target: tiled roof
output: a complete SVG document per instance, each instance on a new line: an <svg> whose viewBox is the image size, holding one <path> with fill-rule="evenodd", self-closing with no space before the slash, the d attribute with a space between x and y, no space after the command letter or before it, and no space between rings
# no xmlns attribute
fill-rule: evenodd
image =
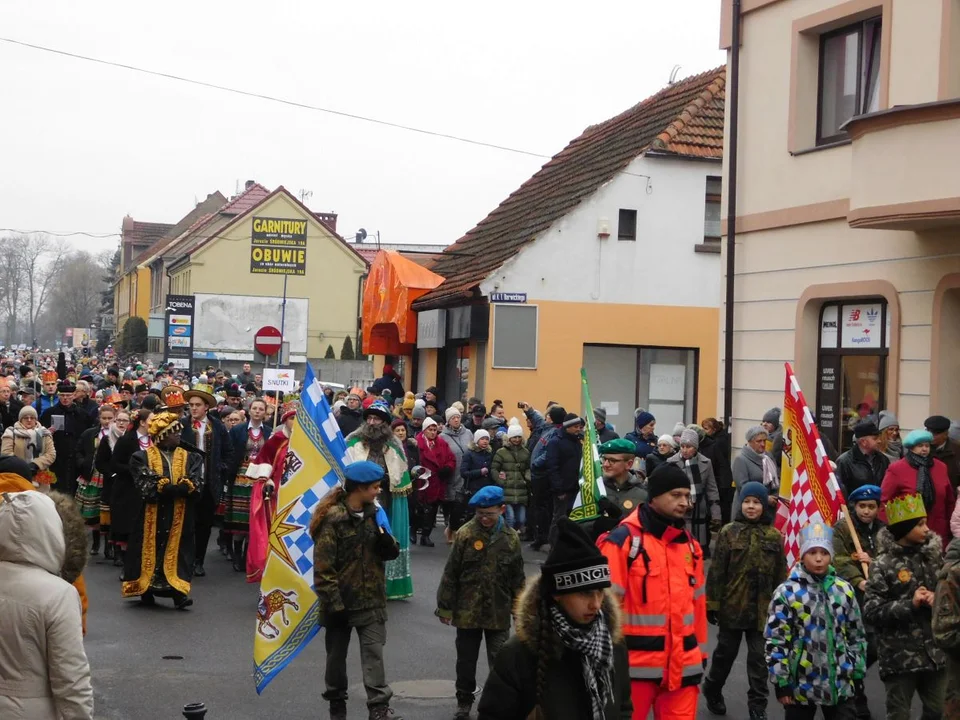
<svg viewBox="0 0 960 720"><path fill-rule="evenodd" d="M675 83L613 118L588 128L465 235L447 248L430 269L446 278L445 282L413 303L414 311L459 303L473 296L476 286L486 277L628 165L632 160L652 147L656 152L718 159L722 156L724 68L718 68Z"/></svg>
<svg viewBox="0 0 960 720"><path fill-rule="evenodd" d="M414 251L400 250L396 252L401 256L427 269L432 269L437 259L441 257L442 253L438 252L434 253ZM351 244L358 254L369 264L371 264L379 251L375 246L358 248L355 244Z"/></svg>
<svg viewBox="0 0 960 720"><path fill-rule="evenodd" d="M162 223L142 222L133 220L129 229L124 228L123 239L127 242L133 242L138 244L145 243L153 243L165 235L168 231L174 227L172 224Z"/></svg>
<svg viewBox="0 0 960 720"><path fill-rule="evenodd" d="M198 204L176 224L171 226L162 238L139 254L133 261L132 267L160 257L182 234L193 230L200 223L205 221L211 217L211 213L228 201L218 190L208 194L206 199Z"/></svg>

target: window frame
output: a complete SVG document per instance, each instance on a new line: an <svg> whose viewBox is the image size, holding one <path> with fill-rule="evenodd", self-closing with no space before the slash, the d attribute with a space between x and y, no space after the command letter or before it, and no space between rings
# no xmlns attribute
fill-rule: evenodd
<svg viewBox="0 0 960 720"><path fill-rule="evenodd" d="M618 215L618 233L617 237L618 241L627 241L636 242L638 231L638 212L636 209L626 208L619 208ZM624 223L623 222L623 213L632 213L632 235L626 235L622 232Z"/></svg>
<svg viewBox="0 0 960 720"><path fill-rule="evenodd" d="M722 184L722 177L707 175L705 179L704 214L704 242L714 242L718 243L722 237L722 193L713 193L709 192L711 180ZM719 232L715 235L711 235L707 234L707 206L711 204L716 204L720 207Z"/></svg>
<svg viewBox="0 0 960 720"><path fill-rule="evenodd" d="M539 316L539 305L523 303L492 303L492 325L489 342L491 343L491 367L495 369L518 370L529 370L536 371L539 367L539 333L540 329ZM533 366L497 365L496 344L496 326L498 319L499 309L504 307L509 308L532 308L535 312L536 330L534 338L534 362Z"/></svg>
<svg viewBox="0 0 960 720"><path fill-rule="evenodd" d="M824 92L825 49L828 41L836 37L847 35L856 30L858 39L855 101L854 118L864 112L863 64L865 48L866 28L879 25L880 33L876 40L882 51L883 15L878 14L843 26L819 35L817 79L816 127L815 144L819 147L849 140L849 135L846 129L831 135L823 135L823 119L822 115ZM880 91L880 63L878 63L877 72L878 94Z"/></svg>

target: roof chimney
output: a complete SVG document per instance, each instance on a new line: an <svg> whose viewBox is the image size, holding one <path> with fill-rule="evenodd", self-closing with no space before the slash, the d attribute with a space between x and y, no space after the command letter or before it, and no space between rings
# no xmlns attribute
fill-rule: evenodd
<svg viewBox="0 0 960 720"><path fill-rule="evenodd" d="M247 180L245 183L245 188L244 186L245 191L249 190L257 183L253 180Z"/></svg>

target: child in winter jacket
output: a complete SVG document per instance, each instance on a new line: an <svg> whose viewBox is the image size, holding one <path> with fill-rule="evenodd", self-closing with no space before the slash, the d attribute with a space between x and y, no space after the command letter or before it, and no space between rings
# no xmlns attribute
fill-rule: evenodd
<svg viewBox="0 0 960 720"><path fill-rule="evenodd" d="M801 559L793 568L787 580L774 591L765 632L765 656L778 700L784 706L785 720L813 720L819 707L823 707L825 718L851 717L856 685L862 683L865 673L866 637L853 586L837 576L830 563L833 555L833 531L828 525L818 522L804 526L800 536Z"/></svg>
<svg viewBox="0 0 960 720"><path fill-rule="evenodd" d="M864 605L865 619L874 626L877 634L880 676L886 687L886 711L888 720L909 720L914 691L918 694L924 709L924 717L941 717L946 679L946 655L935 643L931 625L934 591L943 562L941 538L927 527L924 501L921 495L915 494L893 499L885 505L888 524L878 535L878 554L870 569Z"/></svg>
<svg viewBox="0 0 960 720"><path fill-rule="evenodd" d="M506 503L505 520L507 525L522 534L526 523L526 513L529 493L528 488L530 481L530 451L524 446L522 427L512 420L507 431L507 439L503 447L495 452L492 463L492 479L503 488Z"/></svg>
<svg viewBox="0 0 960 720"><path fill-rule="evenodd" d="M944 564L939 577L932 613L932 626L935 642L947 655L947 677L943 711L943 718L960 718L960 537L953 540L948 547L944 557Z"/></svg>
<svg viewBox="0 0 960 720"><path fill-rule="evenodd" d="M464 501L468 501L473 494L486 486L495 484L491 472L493 456L490 437L488 431L481 429L474 432L474 440L469 446L463 457L461 465L461 475L464 480Z"/></svg>
<svg viewBox="0 0 960 720"><path fill-rule="evenodd" d="M864 565L869 569L877 555L877 536L885 524L878 518L880 506L881 488L875 485L864 485L851 492L847 500L853 526L860 543L861 551L857 551L847 520L839 520L834 529L834 542L835 550L834 565L837 575L853 585L863 614L864 591L866 584ZM875 634L870 623L865 621L867 640L867 668L871 667L877 660L877 646ZM862 687L858 685L856 700L858 718L871 717L867 699Z"/></svg>
<svg viewBox="0 0 960 720"><path fill-rule="evenodd" d="M765 512L769 497L767 489L760 482L747 482L740 490L741 505L733 522L725 526L718 535L706 581L707 621L719 627L719 635L709 671L703 684L703 692L709 710L715 715L726 715L726 707L721 692L737 657L742 636L746 636L747 649L748 705L750 720L765 720L768 693L763 634L771 598L776 587L786 579L787 571L782 534L770 525L770 518Z"/></svg>

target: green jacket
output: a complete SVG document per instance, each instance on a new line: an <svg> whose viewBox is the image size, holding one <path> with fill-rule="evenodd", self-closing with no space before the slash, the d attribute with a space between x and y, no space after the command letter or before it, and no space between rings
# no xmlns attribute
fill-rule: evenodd
<svg viewBox="0 0 960 720"><path fill-rule="evenodd" d="M944 670L946 663L945 654L934 642L931 624L932 615L930 607L913 608L912 597L919 587L934 588L943 563L941 537L930 531L924 544L917 547L905 547L898 544L889 530L885 528L878 534L878 554L871 566L863 606L864 620L873 625L876 633L880 675L882 681L907 673Z"/></svg>
<svg viewBox="0 0 960 720"><path fill-rule="evenodd" d="M717 611L720 628L763 630L766 625L769 606L775 590L788 576L782 534L762 520L754 522L746 521L741 514L737 520L723 527L716 540L705 586L708 611Z"/></svg>
<svg viewBox="0 0 960 720"><path fill-rule="evenodd" d="M621 509L624 518L632 512L641 504L647 501L646 479L630 470L627 482L621 488L611 479L603 478L604 486L607 498Z"/></svg>
<svg viewBox="0 0 960 720"><path fill-rule="evenodd" d="M960 718L960 537L950 543L944 558L944 564L939 576L932 616L932 626L935 642L947 654L947 684L943 718Z"/></svg>
<svg viewBox="0 0 960 720"><path fill-rule="evenodd" d="M364 505L362 517L351 515L342 496L327 512L314 539L314 588L320 601L320 624L326 624L331 614L347 612L349 625L359 625L385 620L386 595L385 580L385 562L399 557L399 546L396 540L377 525L375 517L378 510L374 504Z"/></svg>
<svg viewBox="0 0 960 720"><path fill-rule="evenodd" d="M529 450L521 444L519 447L514 447L508 443L498 450L494 456L492 466L492 476L494 481L504 489L505 504L526 504L528 500L528 485L530 481L530 464L531 456ZM500 478L501 471L506 474L505 480Z"/></svg>
<svg viewBox="0 0 960 720"><path fill-rule="evenodd" d="M853 560L851 555L857 551L849 528L845 520L839 520L834 527L834 552L833 562L837 575L846 580L854 587L858 594L858 598L862 598L862 593L859 588L860 583L865 580L861 563ZM869 554L871 558L876 559L876 538L881 528L885 526L883 522L877 519L868 527L854 517L853 521L863 550Z"/></svg>
<svg viewBox="0 0 960 720"><path fill-rule="evenodd" d="M514 603L523 588L525 576L519 535L501 521L499 529L485 530L475 517L461 527L456 534L437 593L437 616L452 619L454 627L467 629L509 630Z"/></svg>

